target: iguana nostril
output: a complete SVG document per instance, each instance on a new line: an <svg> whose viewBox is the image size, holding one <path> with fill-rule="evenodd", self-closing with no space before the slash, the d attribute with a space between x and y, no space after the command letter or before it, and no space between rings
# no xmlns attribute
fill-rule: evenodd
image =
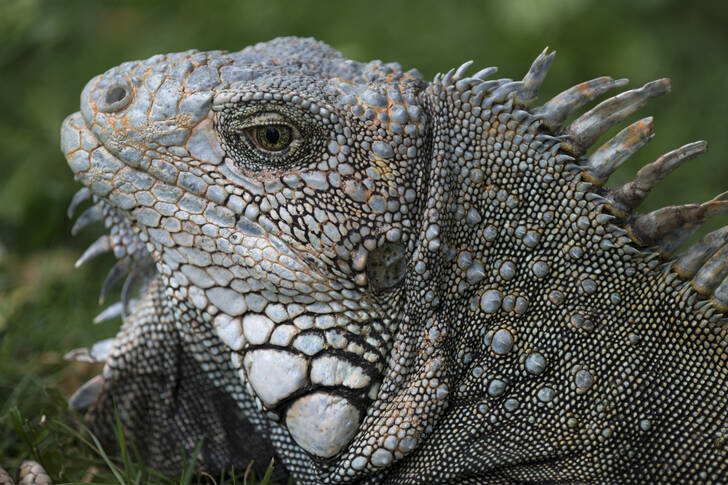
<svg viewBox="0 0 728 485"><path fill-rule="evenodd" d="M110 113L120 111L128 105L132 97L131 87L126 82L122 82L110 86L103 95L102 99L98 104L98 108L100 111Z"/></svg>
<svg viewBox="0 0 728 485"><path fill-rule="evenodd" d="M128 95L126 89L120 86L115 86L107 91L106 98L106 104L112 104L122 100Z"/></svg>

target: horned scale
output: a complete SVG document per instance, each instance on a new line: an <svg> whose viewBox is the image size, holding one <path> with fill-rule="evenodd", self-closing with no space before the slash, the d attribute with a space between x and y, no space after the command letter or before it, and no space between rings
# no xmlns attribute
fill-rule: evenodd
<svg viewBox="0 0 728 485"><path fill-rule="evenodd" d="M69 353L68 358L107 363L104 371L69 398L72 408L91 408L89 419L103 435L111 395L142 393L123 368L150 356L139 351L139 334L149 347L171 345L163 354L190 353L181 381L186 396L214 395L218 414L239 408L230 422L191 404L177 416L164 416L164 400L150 407L164 426L150 422L156 439L167 433L182 436L189 451L198 436L218 436L202 459L206 467L223 467L256 453L231 446L230 424L264 436L258 446L269 451L266 436L290 473L303 483L501 483L508 480L565 480L636 483L655 478L719 483L726 479L725 413L728 288L728 227L709 234L677 257L672 256L707 218L727 212L726 193L702 204L668 207L644 215L633 212L663 177L708 148L703 141L682 146L640 169L633 181L611 189L605 187L610 175L654 136L651 116L635 122L586 156L601 134L671 88L665 78L605 100L564 127L567 117L626 81L602 77L574 86L538 107L531 108L555 54L544 50L521 81L491 80L495 67L466 77L471 61L425 84L414 70L403 74L397 64L355 64L312 40L281 39L241 52L266 68L229 82L215 96L209 115L205 102L191 108L195 122L209 131L187 131L182 143L152 155L167 160L182 160L215 176L227 195L204 193L208 210L226 203L243 238L274 234L274 249L294 258L309 249L312 234L325 257L303 263L322 285L348 294L338 322L311 307L321 302L291 299L287 305L229 295L220 279L189 270L185 277L204 291L182 291L169 281L179 274L150 231L161 219L145 210L126 215L120 184L100 190L103 179L87 173L120 162L113 156L88 156L99 148L78 117L66 120L63 143L71 168L86 186L74 196L68 215L89 198L93 203L77 220L72 232L102 220L110 231L83 253L77 265L111 250L118 259L103 287L101 300L126 272L120 301L107 308L94 321L124 318L119 336ZM263 184L221 162L236 150L224 133L236 120L235 106L262 99L297 104L335 127L326 144L330 163L313 158L309 170L262 178ZM324 230L309 220L306 236L293 232L294 218L272 225L246 191L279 193L284 185L308 198L335 189L344 195L333 199L346 208L327 216L341 225ZM291 95L274 98L247 86L272 71L261 56L299 55L309 49L321 64L343 62L306 74L326 81L318 102ZM115 113L129 105L129 84L100 81L107 98L95 98L100 112ZM172 183L131 150L124 154L124 140L112 140L105 147L131 166L149 170L158 182L126 177L130 183ZM205 67L233 66L236 53L180 54L194 60L182 79ZM155 465L174 469L163 443L145 444ZM387 215L342 230L348 211ZM133 408L121 416L130 430L150 421ZM160 56L141 66L163 65L169 78L177 65ZM158 311L171 296L184 303L182 312ZM177 197L168 219L179 209L195 212ZM209 139L210 117L215 120L219 141ZM179 177L187 195L201 190ZM146 132L156 142L173 133ZM155 193L161 201L172 190L166 185ZM206 218L225 228L223 214ZM164 378L164 361L151 366ZM371 357L350 345L370 346ZM132 63L120 72L133 80ZM281 289L262 284L260 294ZM285 82L268 84L274 92ZM346 179L354 171L367 176ZM254 441L249 434L232 438Z"/></svg>

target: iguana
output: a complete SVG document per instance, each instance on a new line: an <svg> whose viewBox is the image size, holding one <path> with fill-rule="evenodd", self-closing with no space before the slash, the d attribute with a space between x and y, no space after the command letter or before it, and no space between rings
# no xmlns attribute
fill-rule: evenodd
<svg viewBox="0 0 728 485"><path fill-rule="evenodd" d="M87 198L93 204L79 216L73 232L94 221L103 221L110 231L87 250L77 264L109 250L118 258L101 292L128 273L118 302L98 318L123 317L117 337L71 353L70 358L104 362L104 370L70 398L72 407L88 409L87 420L95 434L112 444L115 413L150 465L172 473L203 439L199 461L206 470L245 466L252 458L275 455L299 484L728 483L728 227L715 231L675 257L675 253L708 217L728 212L728 192L702 204L666 207L643 215L632 213L665 175L708 148L705 142L688 143L643 167L631 182L607 189L609 174L653 137L653 118L637 120L587 155L601 134L671 88L664 78L605 100L566 125L567 119L611 89L623 87L627 81L601 77L576 85L537 107L534 100L555 54L544 49L522 80L492 79L495 67L467 75L471 61L428 82L415 70L405 71L396 63L350 61L329 46L311 39L281 38L233 53L188 51L124 63L89 81L82 93L80 111L67 117L61 131L62 150L76 179L84 186L73 199L70 214Z"/></svg>

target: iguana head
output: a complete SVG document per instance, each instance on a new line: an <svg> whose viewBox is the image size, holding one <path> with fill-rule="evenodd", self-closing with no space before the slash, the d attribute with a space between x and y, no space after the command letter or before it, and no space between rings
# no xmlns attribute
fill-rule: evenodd
<svg viewBox="0 0 728 485"><path fill-rule="evenodd" d="M316 458L327 459L341 453L358 432L385 379L394 379L401 364L389 358L403 314L403 296L408 262L415 246L431 144L426 141L427 119L419 96L424 84L418 72L403 73L397 64L351 62L321 43L283 39L232 54L220 52L186 52L126 63L90 80L81 95L81 111L67 118L62 131L63 149L76 178L91 191L98 203L127 236L109 242L117 253L149 254L164 283L176 316L189 332L215 330L208 338L220 340L227 347L219 359L230 359L262 412L287 428L296 443ZM388 434L388 454L410 452L413 439Z"/></svg>

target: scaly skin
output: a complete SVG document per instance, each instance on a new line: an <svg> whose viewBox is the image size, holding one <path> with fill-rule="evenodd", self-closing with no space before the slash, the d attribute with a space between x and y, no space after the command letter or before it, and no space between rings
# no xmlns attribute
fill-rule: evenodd
<svg viewBox="0 0 728 485"><path fill-rule="evenodd" d="M126 63L90 81L81 97L81 112L68 117L62 129L62 147L76 178L85 186L73 206L90 195L94 204L81 223L103 218L112 231L81 259L112 249L121 260L114 276L130 271L121 299L104 317L125 313L118 337L70 356L105 362L104 372L70 399L75 407L89 406L88 421L96 433L111 442L115 403L125 428L154 467L178 471L180 445L188 452L205 436L201 462L208 470L245 465L252 457L275 453L299 483L728 483L728 334L727 229L714 232L676 258L671 256L705 218L728 211L725 194L705 204L665 208L643 216L631 214L661 177L707 148L703 141L687 145L646 166L631 183L609 190L603 186L618 165L653 137L651 117L634 123L587 157L583 155L604 131L671 88L667 79L613 97L562 128L568 115L622 82L603 77L573 87L540 107L531 107L554 54L539 55L523 81L487 80L494 68L465 78L468 63L428 83L415 71L403 72L398 64L356 63L318 42L286 37L237 52L186 52Z"/></svg>

